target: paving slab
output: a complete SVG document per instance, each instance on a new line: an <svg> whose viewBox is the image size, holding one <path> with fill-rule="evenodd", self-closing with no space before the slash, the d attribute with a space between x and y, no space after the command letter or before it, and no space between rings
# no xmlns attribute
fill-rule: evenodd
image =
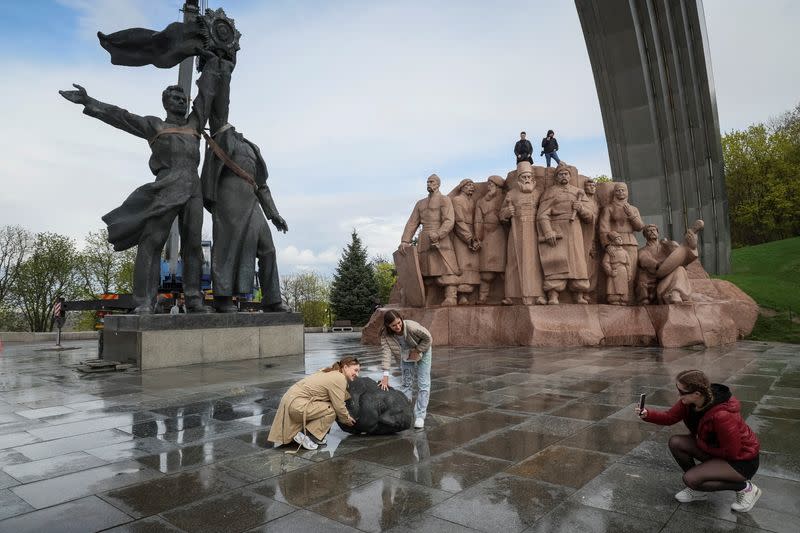
<svg viewBox="0 0 800 533"><path fill-rule="evenodd" d="M211 533L224 533L234 531L243 531L276 519L293 512L297 508L260 495L247 490L236 490L227 493L202 500L162 514L164 519L185 531L201 531Z"/></svg>
<svg viewBox="0 0 800 533"><path fill-rule="evenodd" d="M37 351L42 345L12 343L0 361L0 531L80 531L155 532L232 530L279 531L515 532L584 531L800 531L800 416L800 346L747 342L710 349L612 348L434 348L431 405L425 428L387 436L349 435L334 425L326 445L312 452L292 446L275 448L266 438L282 394L299 379L347 354L360 357L364 377L381 376L380 349L360 344L358 334L307 334L305 356L223 362L171 369L78 376L69 365L97 356L95 346L87 342L67 341L74 348L55 358ZM711 494L708 501L678 504L673 494L683 488L680 471L666 447L670 436L688 432L682 424L662 428L641 422L632 411L640 393L647 393L649 406L666 409L677 400L672 377L685 368L701 368L732 387L762 444L761 468L754 478L764 494L750 513L732 513L733 492ZM400 374L393 370L389 383L398 386Z"/></svg>
<svg viewBox="0 0 800 533"><path fill-rule="evenodd" d="M311 510L319 514L363 531L372 532L379 532L403 523L449 497L449 493L425 487L418 484L388 477L384 477L362 486L354 488L346 492L312 507Z"/></svg>
<svg viewBox="0 0 800 533"><path fill-rule="evenodd" d="M107 490L134 484L160 476L160 473L135 462L127 461L93 468L86 470L42 480L15 487L10 490L37 509L48 507L60 503Z"/></svg>
<svg viewBox="0 0 800 533"><path fill-rule="evenodd" d="M130 521L130 517L118 509L94 496L91 496L40 510L20 515L0 522L0 532L7 533L37 533L48 532L71 533L85 533L89 531L100 531Z"/></svg>
<svg viewBox="0 0 800 533"><path fill-rule="evenodd" d="M2 467L3 471L17 480L21 483L28 483L42 480L96 467L105 464L103 460L83 452L74 452L50 458Z"/></svg>
<svg viewBox="0 0 800 533"><path fill-rule="evenodd" d="M437 517L485 532L495 533L501 525L505 531L518 532L525 529L567 498L572 493L573 489L541 482L536 480L503 474L499 474L452 497L432 510L431 514Z"/></svg>

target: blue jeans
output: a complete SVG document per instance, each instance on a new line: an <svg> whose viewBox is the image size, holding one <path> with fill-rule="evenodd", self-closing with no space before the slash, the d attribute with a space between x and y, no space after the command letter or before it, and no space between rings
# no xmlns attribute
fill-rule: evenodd
<svg viewBox="0 0 800 533"><path fill-rule="evenodd" d="M557 164L561 162L557 154L557 151L554 151L550 153L545 153L545 155L547 167L550 167L551 161L551 159L555 160Z"/></svg>
<svg viewBox="0 0 800 533"><path fill-rule="evenodd" d="M401 361L402 381L402 385L400 389L410 401L412 401L413 383L416 379L417 389L417 397L414 409L415 418L425 418L430 394L431 379L430 374L431 370L432 348L429 348L418 362L409 362Z"/></svg>

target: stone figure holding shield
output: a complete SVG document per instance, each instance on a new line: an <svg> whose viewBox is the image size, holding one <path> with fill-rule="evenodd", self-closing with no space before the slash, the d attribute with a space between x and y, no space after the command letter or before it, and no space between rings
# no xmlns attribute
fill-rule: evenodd
<svg viewBox="0 0 800 533"><path fill-rule="evenodd" d="M434 174L427 178L428 197L417 202L405 227L398 250L402 254L408 253L412 246L411 242L418 228L423 226L418 238L417 249L421 274L426 285L438 285L443 287L445 295L441 305L452 306L457 304L457 288L461 272L453 247L452 234L455 218L452 200L440 192L441 180Z"/></svg>

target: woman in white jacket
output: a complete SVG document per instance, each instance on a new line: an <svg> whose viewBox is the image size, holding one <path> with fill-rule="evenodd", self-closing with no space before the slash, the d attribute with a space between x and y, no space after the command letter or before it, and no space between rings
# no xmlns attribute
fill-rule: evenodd
<svg viewBox="0 0 800 533"><path fill-rule="evenodd" d="M429 400L431 380L430 376L432 355L432 337L429 331L418 323L411 320L404 320L396 310L389 310L384 315L384 328L381 335L383 378L378 384L383 390L387 390L389 373L393 358L399 360L402 373L402 391L411 402L412 400L413 384L416 380L417 390L417 396L414 408L415 419L414 428L423 429Z"/></svg>

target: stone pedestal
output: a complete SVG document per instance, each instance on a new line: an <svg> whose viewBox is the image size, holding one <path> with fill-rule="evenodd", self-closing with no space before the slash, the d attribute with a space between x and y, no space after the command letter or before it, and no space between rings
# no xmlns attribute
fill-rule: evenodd
<svg viewBox="0 0 800 533"><path fill-rule="evenodd" d="M394 307L404 317L418 322L430 330L436 345L465 346L530 346L553 347L588 346L649 346L678 347L696 345L714 346L734 342L750 333L758 316L758 305L735 285L723 280L711 279L691 279L695 300L688 303L669 305L627 306L565 304L553 306L546 305L528 306L471 305L427 308ZM362 344L379 344L385 309L378 309L362 331Z"/></svg>
<svg viewBox="0 0 800 533"><path fill-rule="evenodd" d="M135 363L141 370L225 361L263 358L304 353L304 332L302 315L295 313L234 313L224 314L134 315L106 316L103 337L103 360Z"/></svg>

